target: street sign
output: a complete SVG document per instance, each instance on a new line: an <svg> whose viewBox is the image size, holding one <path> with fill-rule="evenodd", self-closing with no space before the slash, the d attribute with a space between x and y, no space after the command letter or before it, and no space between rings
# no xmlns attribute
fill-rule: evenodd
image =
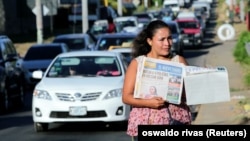
<svg viewBox="0 0 250 141"><path fill-rule="evenodd" d="M44 9L42 9L43 15L44 16L46 16L49 12L49 10L44 4L42 8ZM32 9L32 11L36 16L37 14L38 11L36 10L39 8L35 7Z"/></svg>
<svg viewBox="0 0 250 141"><path fill-rule="evenodd" d="M45 7L49 10L47 14L46 12L46 16L50 16L57 15L57 12L59 5L57 0L41 0L41 5L47 6ZM27 0L27 5L32 11L35 15L35 13L33 11L35 10L33 10L35 7L35 1L37 0Z"/></svg>
<svg viewBox="0 0 250 141"><path fill-rule="evenodd" d="M138 0L133 0L133 4L137 7L140 3L140 1Z"/></svg>

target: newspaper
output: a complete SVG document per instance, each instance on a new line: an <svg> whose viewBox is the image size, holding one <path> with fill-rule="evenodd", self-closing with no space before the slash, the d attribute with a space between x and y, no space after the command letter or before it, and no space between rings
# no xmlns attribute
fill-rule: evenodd
<svg viewBox="0 0 250 141"><path fill-rule="evenodd" d="M143 57L142 63L139 63L136 79L135 85L134 96L136 98L149 98L155 95L159 96L171 103L176 104L180 104L182 93L184 83L187 102L188 105L193 105L211 103L229 101L230 97L228 75L227 69L224 67L213 67L209 68L193 66L186 66L180 63L176 62L167 61L145 57Z"/></svg>
<svg viewBox="0 0 250 141"><path fill-rule="evenodd" d="M194 66L186 66L186 75L184 78L186 96L188 105L193 105L211 103L219 102L230 101L230 90L229 86L228 73L226 67L222 66L207 68L200 67Z"/></svg>
<svg viewBox="0 0 250 141"><path fill-rule="evenodd" d="M184 69L185 71L184 65L180 64L180 63L161 60L145 57L143 57L143 62L138 64L142 66L139 66L138 68L135 88L134 95L135 98L146 98L150 97L151 92L150 94L151 89L155 89L156 93L156 95L161 97L171 103L178 104L180 104L183 85L183 77L185 73Z"/></svg>

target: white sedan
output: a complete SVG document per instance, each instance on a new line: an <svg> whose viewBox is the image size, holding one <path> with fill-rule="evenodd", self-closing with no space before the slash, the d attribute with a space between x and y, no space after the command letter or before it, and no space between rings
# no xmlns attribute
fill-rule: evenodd
<svg viewBox="0 0 250 141"><path fill-rule="evenodd" d="M36 85L33 93L32 106L32 114L36 133L37 132L45 131L49 129L49 123L78 122L107 122L126 123L129 117L130 107L122 102L122 90L125 72L127 68L127 64L125 59L121 53L105 51L78 51L74 52L64 53L57 56L51 63L44 74L39 70L33 72L33 78L41 78L41 81ZM70 69L76 71L75 74L70 74Z"/></svg>

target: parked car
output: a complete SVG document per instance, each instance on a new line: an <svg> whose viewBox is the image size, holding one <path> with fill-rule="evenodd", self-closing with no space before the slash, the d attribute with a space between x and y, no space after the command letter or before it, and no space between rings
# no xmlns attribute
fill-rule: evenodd
<svg viewBox="0 0 250 141"><path fill-rule="evenodd" d="M165 24L166 22L169 26L171 30L171 34L173 39L173 46L171 47L171 51L176 54L183 55L184 50L183 47L182 43L183 43L182 37L181 30L177 22L175 21L165 21Z"/></svg>
<svg viewBox="0 0 250 141"><path fill-rule="evenodd" d="M8 36L2 35L0 37L0 113L6 113L11 107L15 106L19 106L19 107L23 106L24 100L24 95L25 91L24 86L25 85L24 80L24 74L20 68L16 66L16 64L19 58L20 58L12 41Z"/></svg>
<svg viewBox="0 0 250 141"><path fill-rule="evenodd" d="M68 46L66 44L62 43L47 43L45 44L35 44L30 47L27 51L24 57L19 61L18 66L23 70L25 78L25 83L28 88L32 88L38 83L39 79L34 79L32 76L32 72L36 70L40 70L44 72L47 68L52 60L59 54L64 52L68 52L69 50Z"/></svg>
<svg viewBox="0 0 250 141"><path fill-rule="evenodd" d="M40 132L48 130L50 123L77 122L98 122L123 124L127 122L129 115L130 107L122 102L122 90L125 73L127 66L126 61L120 53L107 51L78 51L74 52L64 53L57 56L50 64L45 73L38 71L33 72L33 77L41 79L41 81L36 85L33 93L32 106L32 114L34 123L35 131ZM73 76L69 74L69 68L75 67L78 74Z"/></svg>
<svg viewBox="0 0 250 141"><path fill-rule="evenodd" d="M59 35L54 38L53 43L65 43L68 47L71 50L69 51L82 50L89 50L93 49L94 45L95 47L95 41L96 43L95 37L90 37L92 36L86 33L77 33L75 34L65 34Z"/></svg>
<svg viewBox="0 0 250 141"><path fill-rule="evenodd" d="M98 36L97 41L95 48L95 50L108 50L110 46L116 46L121 45L125 42L129 42L133 41L137 34L135 33L113 33L111 34L102 34Z"/></svg>

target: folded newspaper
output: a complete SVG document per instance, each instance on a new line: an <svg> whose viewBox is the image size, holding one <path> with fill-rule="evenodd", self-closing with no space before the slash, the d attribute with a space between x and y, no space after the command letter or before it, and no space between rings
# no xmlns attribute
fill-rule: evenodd
<svg viewBox="0 0 250 141"><path fill-rule="evenodd" d="M156 59L145 57L143 57L143 61L139 65L137 72L136 85L135 84L134 97L137 98L149 98L151 94L151 96L155 95L159 96L173 104L180 104L183 86L185 82L185 89L187 101L187 105L192 105L210 103L226 101L230 100L229 84L227 71L225 67L218 67L208 68L193 66L186 66L180 63ZM154 88L154 93L152 93L152 88Z"/></svg>

